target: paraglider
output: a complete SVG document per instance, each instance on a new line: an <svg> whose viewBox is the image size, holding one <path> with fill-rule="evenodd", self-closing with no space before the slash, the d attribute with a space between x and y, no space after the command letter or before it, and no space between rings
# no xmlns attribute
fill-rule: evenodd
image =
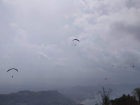
<svg viewBox="0 0 140 105"><path fill-rule="evenodd" d="M105 78L105 80L109 79L110 78Z"/></svg>
<svg viewBox="0 0 140 105"><path fill-rule="evenodd" d="M134 70L134 65L133 68Z"/></svg>
<svg viewBox="0 0 140 105"><path fill-rule="evenodd" d="M108 83L108 79L110 78L105 78L105 80L107 80Z"/></svg>
<svg viewBox="0 0 140 105"><path fill-rule="evenodd" d="M9 69L7 72L9 72L11 70L16 70L18 73L18 70L14 68ZM13 79L13 76L12 77Z"/></svg>
<svg viewBox="0 0 140 105"><path fill-rule="evenodd" d="M74 39L71 41L79 41L80 42L78 39ZM75 45L76 47L76 44Z"/></svg>

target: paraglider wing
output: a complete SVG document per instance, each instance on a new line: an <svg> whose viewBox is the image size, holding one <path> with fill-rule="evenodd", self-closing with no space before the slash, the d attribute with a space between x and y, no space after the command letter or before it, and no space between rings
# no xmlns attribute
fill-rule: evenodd
<svg viewBox="0 0 140 105"><path fill-rule="evenodd" d="M110 78L105 78L105 80L109 79ZM107 82L108 82L108 81L107 80Z"/></svg>
<svg viewBox="0 0 140 105"><path fill-rule="evenodd" d="M16 70L18 73L18 70L14 68L9 69L7 72L9 72L11 70Z"/></svg>
<svg viewBox="0 0 140 105"><path fill-rule="evenodd" d="M80 42L78 39L73 39L73 41L76 40Z"/></svg>

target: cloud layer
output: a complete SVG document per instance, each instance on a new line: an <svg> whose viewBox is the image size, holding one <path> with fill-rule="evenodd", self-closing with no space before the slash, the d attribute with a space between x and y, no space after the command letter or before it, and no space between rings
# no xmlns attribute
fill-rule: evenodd
<svg viewBox="0 0 140 105"><path fill-rule="evenodd" d="M34 0L23 0L25 1L17 0L2 0L0 3L0 32L1 36L0 41L0 47L1 51L0 55L1 59L0 64L0 75L1 79L8 78L3 82L10 81L5 71L12 67L18 68L20 72L18 77L22 77L27 76L27 78L20 78L19 81L25 81L29 78L34 81L40 75L44 74L44 77L53 78L83 78L87 80L91 79L97 83L107 77L111 79L110 83L125 83L128 81L137 83L140 78L139 76L140 64L139 66L140 60L140 4L140 0L115 0L111 1L107 0L60 0L40 0L42 1ZM76 47L74 42L71 40L74 38L80 39L80 43L76 43ZM127 70L123 68L127 66ZM76 79L78 84L79 79ZM112 69L112 64L114 66Z"/></svg>

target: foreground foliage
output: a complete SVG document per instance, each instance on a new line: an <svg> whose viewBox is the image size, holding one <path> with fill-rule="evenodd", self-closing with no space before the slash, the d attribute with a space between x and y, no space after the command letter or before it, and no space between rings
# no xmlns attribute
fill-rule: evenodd
<svg viewBox="0 0 140 105"><path fill-rule="evenodd" d="M110 98L110 94L112 91L110 88L107 92L104 87L102 87L103 91L101 92L100 90L97 95L99 103L97 103L97 100L95 105L140 105L140 101L139 103L140 99L140 88L135 88L132 93L133 93L133 96L128 95L130 94L126 95L124 94L119 98L117 98L113 100L110 100L109 96ZM138 98L139 101L137 101Z"/></svg>
<svg viewBox="0 0 140 105"><path fill-rule="evenodd" d="M97 95L99 103L96 103L96 105L109 105L110 103L110 95L112 91L112 89L108 89L108 90L107 92L103 86L102 89L104 91L99 91ZM102 98L99 98L100 97ZM101 100L100 101L100 99L101 99Z"/></svg>
<svg viewBox="0 0 140 105"><path fill-rule="evenodd" d="M134 96L130 96L129 94L127 95L124 94L122 97L118 98L114 99L116 100L111 100L112 105L139 105L138 102L137 100L136 102L136 97Z"/></svg>
<svg viewBox="0 0 140 105"><path fill-rule="evenodd" d="M132 93L139 101L140 104L140 88L138 87L139 88L135 88L132 92Z"/></svg>

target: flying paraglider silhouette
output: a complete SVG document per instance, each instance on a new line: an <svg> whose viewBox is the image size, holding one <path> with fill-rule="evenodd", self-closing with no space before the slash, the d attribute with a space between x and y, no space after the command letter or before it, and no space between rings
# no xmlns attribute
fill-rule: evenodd
<svg viewBox="0 0 140 105"><path fill-rule="evenodd" d="M74 39L71 41L79 41L80 42L78 39ZM76 47L76 44L75 45Z"/></svg>
<svg viewBox="0 0 140 105"><path fill-rule="evenodd" d="M134 70L134 65L133 68Z"/></svg>
<svg viewBox="0 0 140 105"><path fill-rule="evenodd" d="M105 78L105 82L107 80L108 83L108 79L110 78Z"/></svg>
<svg viewBox="0 0 140 105"><path fill-rule="evenodd" d="M18 70L14 68L12 68L6 71L9 72L11 70L16 70L18 73ZM13 79L13 76L12 77Z"/></svg>
<svg viewBox="0 0 140 105"><path fill-rule="evenodd" d="M105 78L105 80L109 79L110 78Z"/></svg>

